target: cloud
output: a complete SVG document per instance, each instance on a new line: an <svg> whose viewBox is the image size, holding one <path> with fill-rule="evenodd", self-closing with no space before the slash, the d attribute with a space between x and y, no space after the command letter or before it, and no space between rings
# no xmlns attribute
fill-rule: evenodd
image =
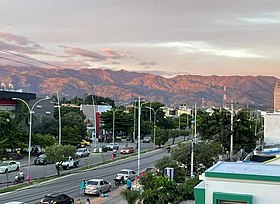
<svg viewBox="0 0 280 204"><path fill-rule="evenodd" d="M160 64L156 62L143 62L141 63L140 64L140 65L147 66L154 66Z"/></svg>
<svg viewBox="0 0 280 204"><path fill-rule="evenodd" d="M101 49L100 52L105 56L108 58L112 58L115 59L125 57L123 56L122 56L115 51L109 48L103 48L105 49Z"/></svg>
<svg viewBox="0 0 280 204"><path fill-rule="evenodd" d="M18 35L13 34L4 32L0 32L0 39L1 37L4 41L13 43L24 46L29 46L33 47L37 49L41 49L42 47L38 44L34 42L29 40L25 37Z"/></svg>
<svg viewBox="0 0 280 204"><path fill-rule="evenodd" d="M100 61L108 59L117 59L119 58L126 57L119 54L115 51L111 49L107 48L102 49L101 48L100 53L84 49L80 48L64 46L59 46L62 47L64 49L63 51L68 54L73 55L90 58L96 60L100 60Z"/></svg>
<svg viewBox="0 0 280 204"><path fill-rule="evenodd" d="M120 65L122 63L118 62L110 62L106 63L106 65Z"/></svg>
<svg viewBox="0 0 280 204"><path fill-rule="evenodd" d="M191 41L187 42L183 41L184 42L172 42L160 43L155 46L161 47L175 49L177 49L177 53L179 54L192 53L196 53L212 55L223 56L235 58L265 58L266 56L258 54L253 52L249 49L224 49L217 47L214 46L208 43L200 41Z"/></svg>
<svg viewBox="0 0 280 204"><path fill-rule="evenodd" d="M252 24L269 25L280 24L280 12L272 12L268 13L264 13L258 16L254 17L244 17L238 18L238 20L244 22Z"/></svg>
<svg viewBox="0 0 280 204"><path fill-rule="evenodd" d="M106 56L99 54L95 52L84 49L72 47L64 46L59 46L62 47L64 50L63 51L68 54L91 58L98 60L106 60L107 58Z"/></svg>
<svg viewBox="0 0 280 204"><path fill-rule="evenodd" d="M71 69L79 69L88 68L92 68L92 65L84 61L79 60L67 59L69 60L61 61L53 61L49 63L52 64L53 64L62 68L62 69L66 68ZM58 68L56 67L48 66L47 68Z"/></svg>

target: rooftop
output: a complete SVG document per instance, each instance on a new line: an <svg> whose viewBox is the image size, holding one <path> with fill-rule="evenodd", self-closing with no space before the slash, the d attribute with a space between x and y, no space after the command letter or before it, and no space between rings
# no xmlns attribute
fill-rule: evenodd
<svg viewBox="0 0 280 204"><path fill-rule="evenodd" d="M225 162L219 162L213 166L206 171L205 174L206 177L211 177L222 178L235 179L256 180L271 181L280 182L280 176L279 165L271 164L246 163L240 162L241 163Z"/></svg>

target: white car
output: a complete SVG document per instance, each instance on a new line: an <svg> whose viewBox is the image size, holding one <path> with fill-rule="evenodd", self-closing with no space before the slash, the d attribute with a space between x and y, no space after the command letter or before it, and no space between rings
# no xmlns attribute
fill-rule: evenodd
<svg viewBox="0 0 280 204"><path fill-rule="evenodd" d="M20 168L20 162L14 161L2 161L4 162L0 163L0 173L7 173L11 171L18 171Z"/></svg>
<svg viewBox="0 0 280 204"><path fill-rule="evenodd" d="M117 176L123 176L125 181L129 178L133 181L137 175L135 171L128 169L123 169L117 173Z"/></svg>
<svg viewBox="0 0 280 204"><path fill-rule="evenodd" d="M88 181L87 181L85 189L85 194L99 195L99 197L102 193L106 192L109 192L111 187L111 183L103 179L92 179Z"/></svg>
<svg viewBox="0 0 280 204"><path fill-rule="evenodd" d="M85 148L78 148L76 151L76 155L80 157L87 157L91 154L90 153L89 149Z"/></svg>

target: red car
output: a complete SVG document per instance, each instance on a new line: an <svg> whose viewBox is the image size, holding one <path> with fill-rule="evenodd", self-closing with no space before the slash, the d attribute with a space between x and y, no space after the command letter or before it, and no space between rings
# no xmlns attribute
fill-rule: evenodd
<svg viewBox="0 0 280 204"><path fill-rule="evenodd" d="M121 149L120 153L121 151L121 154L129 154L134 153L134 148L132 147L123 147L125 148Z"/></svg>

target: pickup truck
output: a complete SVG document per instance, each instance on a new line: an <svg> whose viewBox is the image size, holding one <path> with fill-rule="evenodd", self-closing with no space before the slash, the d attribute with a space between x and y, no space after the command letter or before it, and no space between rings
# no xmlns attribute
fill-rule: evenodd
<svg viewBox="0 0 280 204"><path fill-rule="evenodd" d="M79 166L79 162L78 158L77 160L75 160L71 157L68 157L67 159L63 161L61 165L64 170L67 169L73 168L77 168Z"/></svg>

